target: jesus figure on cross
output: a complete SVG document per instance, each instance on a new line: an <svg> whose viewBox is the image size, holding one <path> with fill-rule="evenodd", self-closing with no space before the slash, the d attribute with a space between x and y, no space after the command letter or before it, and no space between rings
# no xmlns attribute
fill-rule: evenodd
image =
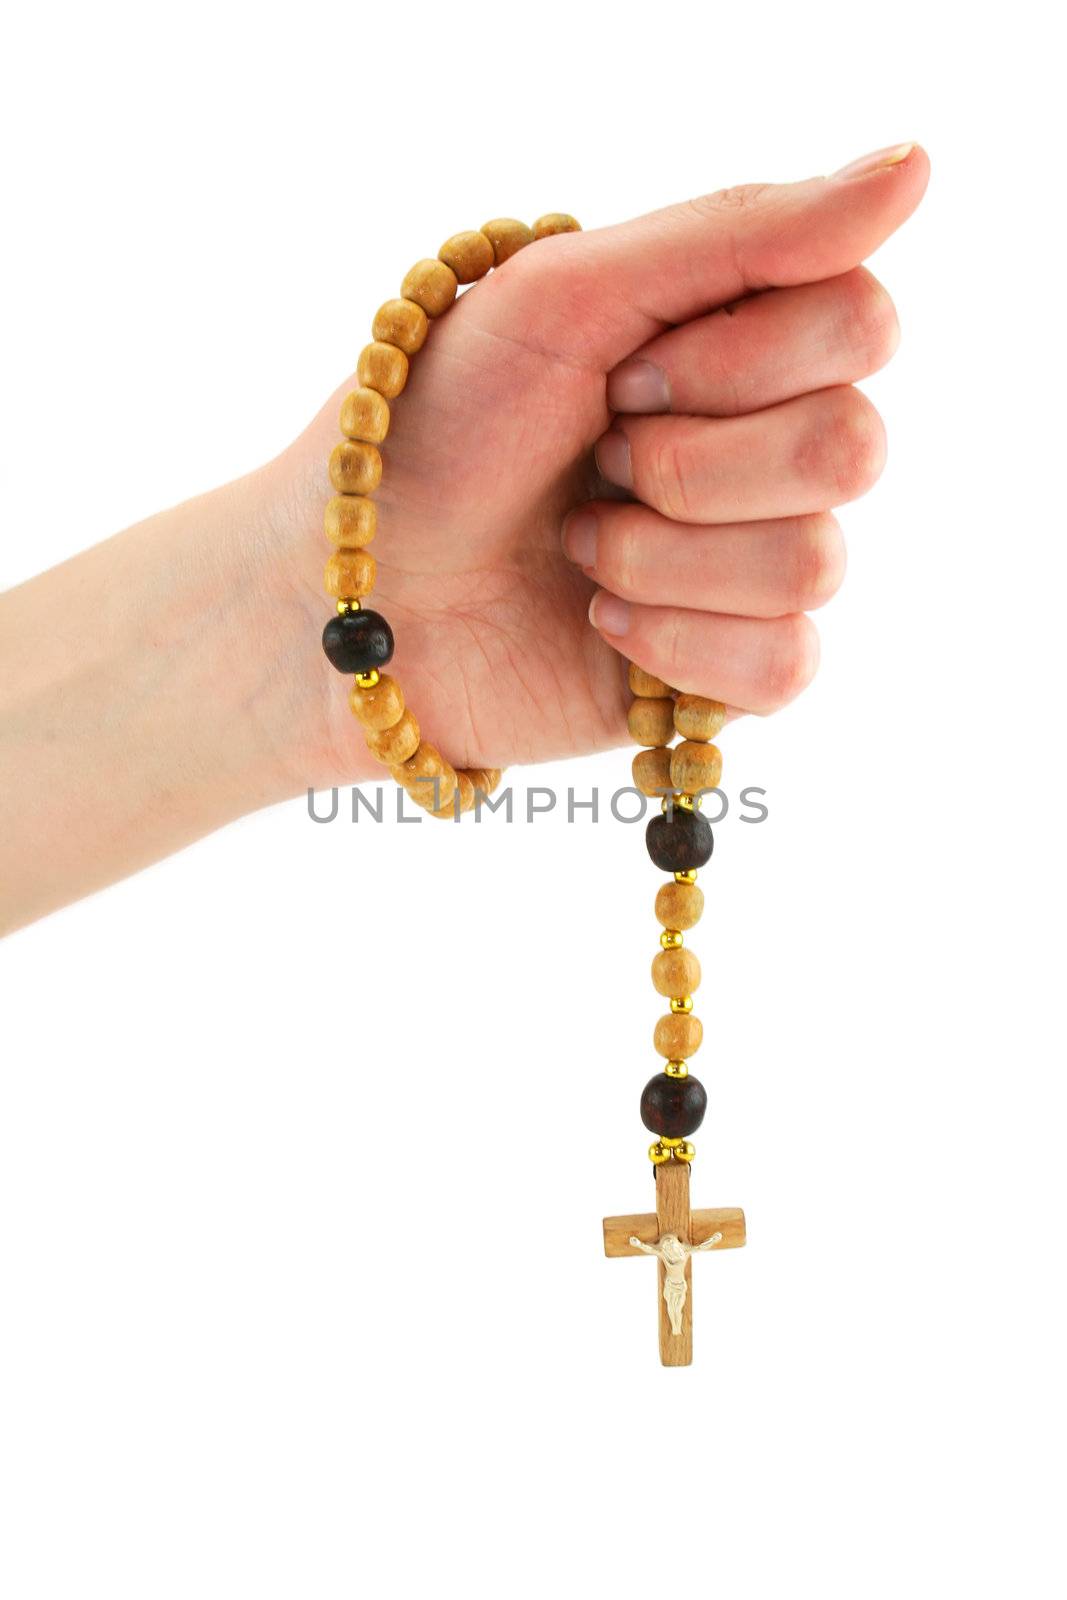
<svg viewBox="0 0 1067 1600"><path fill-rule="evenodd" d="M685 1271L688 1258L693 1252L711 1249L722 1240L722 1232L716 1232L700 1244L694 1246L683 1242L672 1234L665 1234L654 1244L646 1244L635 1236L630 1236L629 1243L644 1253L657 1257L663 1264L665 1271L663 1293L673 1336L682 1334L682 1316L687 1294Z"/></svg>

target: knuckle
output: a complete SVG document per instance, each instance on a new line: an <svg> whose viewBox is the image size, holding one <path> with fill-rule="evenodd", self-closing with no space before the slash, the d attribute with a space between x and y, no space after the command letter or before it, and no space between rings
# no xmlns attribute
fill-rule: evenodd
<svg viewBox="0 0 1067 1600"><path fill-rule="evenodd" d="M718 190L690 201L687 205L703 220L711 219L720 222L726 248L732 253L739 294L745 289L761 288L774 278L777 269L772 267L769 281L764 267L757 269L754 264L746 259L745 220L744 213L754 210L773 217L774 211L782 206L782 186L763 183L753 183ZM741 212L739 219L733 214Z"/></svg>
<svg viewBox="0 0 1067 1600"><path fill-rule="evenodd" d="M799 447L797 465L802 476L833 494L835 505L856 498L871 488L880 474L885 461L885 436L880 417L871 403L855 388L843 387L826 393Z"/></svg>
<svg viewBox="0 0 1067 1600"><path fill-rule="evenodd" d="M636 595L640 582L640 565L642 544L637 530L626 516L618 520L606 533L603 558L598 558L598 569L616 593L628 597Z"/></svg>
<svg viewBox="0 0 1067 1600"><path fill-rule="evenodd" d="M763 183L752 183L725 188L692 199L687 203L699 216L704 217L726 211L749 208L759 204L772 190L774 186Z"/></svg>
<svg viewBox="0 0 1067 1600"><path fill-rule="evenodd" d="M847 343L861 361L865 372L874 372L890 359L899 344L900 332L896 309L889 294L874 275L864 268L859 268L842 280L846 286L844 313L844 335Z"/></svg>
<svg viewBox="0 0 1067 1600"><path fill-rule="evenodd" d="M677 611L668 611L663 617L656 632L655 649L658 675L668 682L673 683L683 680L689 675L692 651L688 644L681 614Z"/></svg>
<svg viewBox="0 0 1067 1600"><path fill-rule="evenodd" d="M780 621L774 625L774 636L764 669L763 700L768 709L773 710L783 707L795 698L810 684L816 673L819 661L818 631L806 616L798 615Z"/></svg>
<svg viewBox="0 0 1067 1600"><path fill-rule="evenodd" d="M844 430L845 459L844 482L851 489L850 497L864 493L876 482L884 466L886 451L885 431L880 416L872 403L856 390L850 390L850 410Z"/></svg>
<svg viewBox="0 0 1067 1600"><path fill-rule="evenodd" d="M692 498L694 471L693 451L677 425L658 428L649 442L642 475L646 481L642 488L641 498L648 500L662 514L674 521L691 522L696 520Z"/></svg>
<svg viewBox="0 0 1067 1600"><path fill-rule="evenodd" d="M829 513L802 518L794 546L794 565L790 608L799 611L815 609L826 603L836 594L844 579L846 564L846 553L844 539L836 519Z"/></svg>

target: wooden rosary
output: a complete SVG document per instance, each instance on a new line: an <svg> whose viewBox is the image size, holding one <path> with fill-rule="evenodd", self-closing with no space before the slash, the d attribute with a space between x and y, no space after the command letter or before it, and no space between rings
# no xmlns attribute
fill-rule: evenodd
<svg viewBox="0 0 1067 1600"><path fill-rule="evenodd" d="M656 1212L605 1218L604 1245L607 1256L653 1255L658 1259L660 1356L664 1366L688 1365L692 1358L691 1256L694 1252L745 1244L745 1220L741 1209L689 1210L689 1168L696 1152L689 1138L702 1123L707 1101L705 1088L687 1069L702 1040L702 1025L692 1010L701 975L698 958L684 946L684 935L702 916L704 898L696 877L713 853L713 830L700 810L702 795L719 784L723 761L713 741L724 723L725 707L718 702L679 692L631 663L629 732L641 749L633 761L633 783L645 795L660 799L662 809L648 824L645 841L653 864L670 875L655 897L661 949L652 962L652 983L670 1009L656 1024L653 1043L666 1065L644 1088L640 1105L642 1121L656 1137L649 1150L656 1186ZM358 386L343 401L339 423L344 437L331 454L328 473L335 492L325 511L325 533L335 548L325 567L325 585L338 610L323 629L323 649L336 670L354 676L349 705L364 729L368 748L417 804L441 819L470 810L500 782L500 769L456 770L422 735L398 682L383 670L393 657L394 638L387 620L361 603L373 588L377 563L367 549L377 528L373 496L382 478L381 446L390 426L390 403L406 386L410 359L425 343L431 322L453 305L459 286L476 281L536 239L580 229L573 217L554 212L529 227L513 219L497 219L446 240L436 259L419 260L403 280L400 296L381 305L357 364Z"/></svg>

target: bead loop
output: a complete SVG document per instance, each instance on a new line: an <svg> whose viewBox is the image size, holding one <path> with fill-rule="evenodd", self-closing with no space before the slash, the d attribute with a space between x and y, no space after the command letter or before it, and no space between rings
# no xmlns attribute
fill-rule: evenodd
<svg viewBox="0 0 1067 1600"><path fill-rule="evenodd" d="M385 440L391 424L390 401L400 394L408 381L411 360L425 345L432 320L444 314L455 301L459 285L472 283L538 238L579 229L574 219L560 212L542 217L533 228L514 219L496 218L480 229L457 233L443 243L437 257L419 260L404 277L399 296L384 301L374 315L371 340L359 353L356 369L358 386L345 397L340 414L341 439L329 458L329 479L336 492L326 507L323 528L335 551L324 569L325 590L336 600L336 614L323 631L323 650L337 670L354 675L349 705L363 728L370 751L385 764L415 802L439 818L472 809L500 783L501 770L482 768L459 773L425 741L396 681L380 671L393 657L393 635L385 619L361 604L376 582L376 562L365 549L376 532L376 505L371 497L382 482L383 462L377 446ZM665 739L673 737L673 700L662 694L657 723ZM669 777L669 758L664 750L663 776Z"/></svg>

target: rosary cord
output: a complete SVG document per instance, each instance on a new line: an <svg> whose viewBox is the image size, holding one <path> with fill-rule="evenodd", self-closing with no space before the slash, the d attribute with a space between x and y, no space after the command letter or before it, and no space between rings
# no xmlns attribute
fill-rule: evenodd
<svg viewBox="0 0 1067 1600"><path fill-rule="evenodd" d="M712 740L724 724L726 707L719 702L678 692L632 663L629 669L629 686L634 696L627 719L631 736L642 748L632 762L633 783L643 794L661 798L662 808L646 828L646 847L655 866L672 875L655 896L655 914L661 926L660 950L651 963L652 982L658 993L669 1000L669 1011L655 1024L654 1047L667 1063L647 1084L641 1096L641 1121L657 1136L648 1153L655 1166L674 1160L691 1162L696 1152L688 1137L702 1124L708 1099L703 1084L689 1073L688 1060L702 1043L702 1023L693 1013L693 995L702 980L699 960L684 944L684 932L695 926L704 912L704 893L697 884L697 870L710 860L714 844L711 826L700 811L702 793L715 788L721 779L722 757ZM683 741L670 747L677 733Z"/></svg>

